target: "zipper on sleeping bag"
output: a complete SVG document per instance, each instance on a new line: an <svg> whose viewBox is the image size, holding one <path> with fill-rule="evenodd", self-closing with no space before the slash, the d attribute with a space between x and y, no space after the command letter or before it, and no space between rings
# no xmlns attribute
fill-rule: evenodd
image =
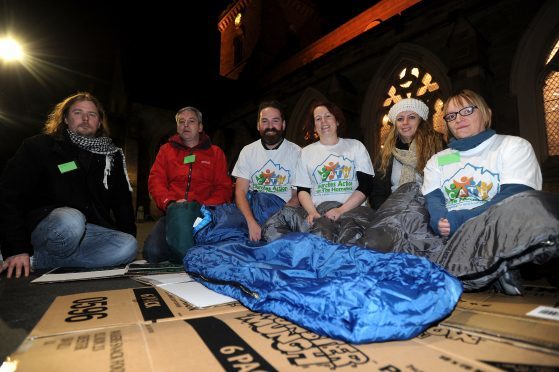
<svg viewBox="0 0 559 372"><path fill-rule="evenodd" d="M212 278L208 278L200 274L191 272L186 273L191 276L213 284L220 285L227 285L235 287L239 289L247 295L253 298L258 299L260 297L258 293L250 290L243 285L237 282L232 281L228 281Z"/></svg>

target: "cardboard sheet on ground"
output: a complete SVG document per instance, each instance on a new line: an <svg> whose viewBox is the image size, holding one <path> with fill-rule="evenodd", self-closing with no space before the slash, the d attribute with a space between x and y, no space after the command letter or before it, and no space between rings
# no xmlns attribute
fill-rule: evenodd
<svg viewBox="0 0 559 372"><path fill-rule="evenodd" d="M154 275L170 273L184 273L184 267L181 263L181 265L169 263L149 263L144 260L140 260L131 263L127 265L126 275L132 277L150 275Z"/></svg>
<svg viewBox="0 0 559 372"><path fill-rule="evenodd" d="M69 281L88 280L93 279L112 278L121 276L125 276L127 268L123 268L91 269L69 268L56 268L31 281L31 283L47 283Z"/></svg>
<svg viewBox="0 0 559 372"><path fill-rule="evenodd" d="M189 275L183 272L184 273L160 274L154 275L150 275L135 277L134 279L142 283L158 287L159 286L163 286L169 284L184 283L189 282L193 280Z"/></svg>
<svg viewBox="0 0 559 372"><path fill-rule="evenodd" d="M152 285L168 292L180 298L198 308L203 308L231 303L237 301L236 299L220 294L211 290L196 282L186 273L179 273L175 274L152 275L135 278L140 282Z"/></svg>
<svg viewBox="0 0 559 372"><path fill-rule="evenodd" d="M231 297L220 294L209 289L197 282L191 281L191 282L162 285L160 288L188 302L197 308L203 308L237 302L237 300Z"/></svg>
<svg viewBox="0 0 559 372"><path fill-rule="evenodd" d="M509 296L499 293L484 292L474 293L464 293L452 314L440 323L447 327L458 329L526 347L537 348L559 354L559 304L559 291L555 288L540 286L533 286L525 285L523 296Z"/></svg>
<svg viewBox="0 0 559 372"><path fill-rule="evenodd" d="M559 365L559 357L500 343L440 327L431 329L415 339L404 341L354 345L320 336L274 315L242 311L197 318L111 327L89 331L26 340L18 350L10 356L9 363L16 364L20 370L58 371L63 370L97 371L118 370L151 371L257 371L386 371L448 371L555 370Z"/></svg>
<svg viewBox="0 0 559 372"><path fill-rule="evenodd" d="M230 312L235 312L247 310L237 302L229 304L201 309L197 309L189 303L159 288L149 287L138 288L82 293L57 297L30 334L31 338L105 328L125 325L169 321L175 319L184 319L192 317L199 317Z"/></svg>
<svg viewBox="0 0 559 372"><path fill-rule="evenodd" d="M182 265L170 264L152 264L148 263L144 260L139 260L122 267L92 268L66 268L62 267L53 269L30 282L33 283L47 283L96 279L111 278L125 276L133 277L169 273L184 273L184 268Z"/></svg>

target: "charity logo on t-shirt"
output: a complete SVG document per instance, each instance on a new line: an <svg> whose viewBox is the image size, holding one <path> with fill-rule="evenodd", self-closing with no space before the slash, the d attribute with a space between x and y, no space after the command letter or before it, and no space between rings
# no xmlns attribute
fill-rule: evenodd
<svg viewBox="0 0 559 372"><path fill-rule="evenodd" d="M443 182L443 187L447 204L447 209L451 210L464 209L470 209L481 205L490 200L499 192L500 184L499 174L494 173L482 167L477 167L467 163L464 167L460 168L453 176Z"/></svg>
<svg viewBox="0 0 559 372"><path fill-rule="evenodd" d="M290 178L291 174L289 170L283 167L279 164L274 163L272 160L268 160L263 166L252 175L252 188L257 191L271 193L282 193L288 191L290 187Z"/></svg>
<svg viewBox="0 0 559 372"><path fill-rule="evenodd" d="M315 192L317 194L346 193L350 193L354 190L353 185L355 173L355 166L353 161L345 157L331 154L313 170L312 174L317 185Z"/></svg>

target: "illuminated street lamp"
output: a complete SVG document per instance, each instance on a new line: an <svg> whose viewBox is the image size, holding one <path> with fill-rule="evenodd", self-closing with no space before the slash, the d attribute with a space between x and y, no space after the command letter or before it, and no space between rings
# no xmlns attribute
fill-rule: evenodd
<svg viewBox="0 0 559 372"><path fill-rule="evenodd" d="M24 53L22 47L17 41L12 38L6 37L8 38L0 38L0 59L2 59L6 62L17 61L22 61L24 57Z"/></svg>

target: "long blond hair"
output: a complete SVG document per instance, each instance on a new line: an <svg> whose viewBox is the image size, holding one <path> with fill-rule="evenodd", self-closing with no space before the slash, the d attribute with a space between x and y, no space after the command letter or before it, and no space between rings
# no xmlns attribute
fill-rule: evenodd
<svg viewBox="0 0 559 372"><path fill-rule="evenodd" d="M58 137L62 136L63 131L68 127L64 120L67 115L70 108L74 103L84 101L91 101L98 109L100 125L96 133L96 136L108 136L108 127L106 114L99 100L91 94L87 92L80 92L68 97L61 102L57 104L49 115L43 129L44 133Z"/></svg>
<svg viewBox="0 0 559 372"><path fill-rule="evenodd" d="M444 146L443 135L435 131L433 127L428 121L422 119L412 140L415 141L416 147L417 164L416 169L423 176L423 170L428 160L436 153L442 150ZM380 163L379 172L382 173L382 177L386 177L385 176L393 155L393 151L396 146L398 135L396 124L395 123L387 136L380 154Z"/></svg>

